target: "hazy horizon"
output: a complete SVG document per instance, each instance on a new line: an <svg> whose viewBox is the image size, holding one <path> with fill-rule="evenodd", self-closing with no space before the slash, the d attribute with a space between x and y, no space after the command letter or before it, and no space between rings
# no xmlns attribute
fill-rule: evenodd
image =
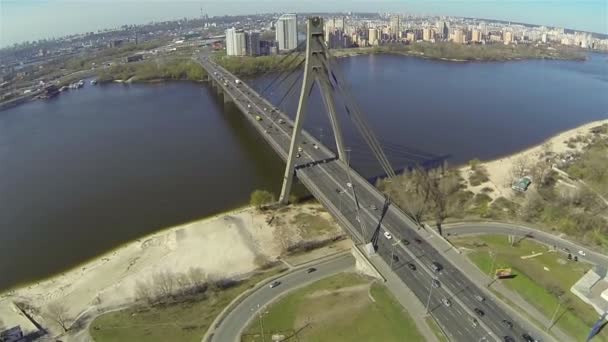
<svg viewBox="0 0 608 342"><path fill-rule="evenodd" d="M199 18L202 11L210 16L289 12L368 12L379 13L392 12L405 14L458 16L518 22L530 24L552 26L592 32L608 34L608 2L603 0L573 1L539 0L528 2L513 0L496 1L492 0L457 0L429 1L411 0L407 1L383 0L375 2L356 0L338 0L330 2L317 0L298 2L287 0L227 0L195 1L95 0L0 0L0 47L5 47L17 43L47 38L57 38L62 36L119 27L123 25L140 24L184 18Z"/></svg>

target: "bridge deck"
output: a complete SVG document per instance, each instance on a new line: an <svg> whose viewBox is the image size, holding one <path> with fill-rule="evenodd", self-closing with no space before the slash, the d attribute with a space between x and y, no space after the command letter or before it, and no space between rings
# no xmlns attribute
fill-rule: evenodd
<svg viewBox="0 0 608 342"><path fill-rule="evenodd" d="M392 261L395 272L423 303L428 302L431 280L435 278L440 279L441 287L433 289L429 307L432 314L453 341L480 341L487 337L489 330L494 338L508 335L520 337L524 330L516 321L513 330L501 323L503 319L509 319L503 308L489 299L480 304L474 297L483 292L440 253L427 243L413 243L422 239L418 232L419 227L396 206L388 205L384 211L385 199L382 193L359 174L336 158L335 154L304 130L302 149L295 175L357 242L368 242L378 227L380 232L377 255L390 264L393 253L398 257ZM236 77L206 57L202 57L199 61L208 72L210 77L226 96L230 97L245 116L283 160L287 158L293 123L291 119L243 82L236 84ZM477 307L482 307L485 314L484 318L476 317L482 327L473 327L470 321L475 315L472 310ZM432 262L438 262L445 267L440 273L431 271ZM454 305L447 307L440 302L442 298L450 298ZM418 270L412 271L407 267L408 263L416 264ZM388 239L381 235L388 231L394 238ZM401 243L394 247L393 243L403 239L411 243ZM256 120L256 116L260 116L263 120Z"/></svg>

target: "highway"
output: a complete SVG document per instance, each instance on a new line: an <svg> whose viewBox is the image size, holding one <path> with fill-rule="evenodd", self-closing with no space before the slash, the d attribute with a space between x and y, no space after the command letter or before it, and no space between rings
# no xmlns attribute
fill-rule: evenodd
<svg viewBox="0 0 608 342"><path fill-rule="evenodd" d="M430 311L453 341L502 341L505 335L520 340L523 333L530 332L533 336L542 334L521 320L514 321L491 297L481 302L474 297L482 293L475 284L462 273L418 234L418 226L396 206L390 205L384 211L385 197L355 171L336 158L334 154L309 134L303 131L302 151L296 166L296 176L334 217L356 242L368 242L379 226L378 254L390 265L392 244L405 238L410 244L400 243L393 250L399 261L394 263L394 271L407 286L412 290L422 303L426 304L430 294ZM235 104L283 160L287 158L293 124L292 120L244 83L236 84L234 76L202 55L199 61L222 92L233 99ZM443 266L442 270L436 273L431 270L432 262L437 262ZM439 288L431 288L431 281L436 278L441 284ZM448 307L441 303L442 298L448 298L452 304ZM416 265L416 271L408 269L407 262ZM383 236L386 230L394 237L389 240ZM474 308L482 309L483 315L474 314ZM513 322L514 326L509 328L504 320ZM479 324L474 326L472 319L477 319Z"/></svg>
<svg viewBox="0 0 608 342"><path fill-rule="evenodd" d="M240 341L241 334L248 325L251 320L258 318L257 311L261 310L284 294L324 278L349 270L354 270L355 261L351 254L338 257L333 259L310 265L300 270L289 273L271 280L266 284L250 294L227 314L215 331L211 341L226 342L236 342ZM277 286L270 289L269 284L275 280L281 283ZM308 273L308 267L316 268L314 272Z"/></svg>
<svg viewBox="0 0 608 342"><path fill-rule="evenodd" d="M593 251L587 248L553 234L529 227L514 224L491 222L478 222L476 223L466 223L448 224L444 225L444 231L448 237L453 236L483 234L490 234L511 235L536 240L549 246L555 246L560 251L578 256L579 260L589 262L597 265L608 266L608 256ZM583 251L585 256L580 255L578 251Z"/></svg>

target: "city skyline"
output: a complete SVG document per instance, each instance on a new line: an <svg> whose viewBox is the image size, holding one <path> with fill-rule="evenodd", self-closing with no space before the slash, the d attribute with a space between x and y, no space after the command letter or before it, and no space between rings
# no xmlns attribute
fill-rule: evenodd
<svg viewBox="0 0 608 342"><path fill-rule="evenodd" d="M132 0L128 2L87 0L77 2L58 0L34 1L9 1L3 0L0 4L1 27L0 48L29 40L36 40L117 27L123 25L199 17L202 12L212 16L217 15L239 15L274 12L309 12L313 11L334 12L390 12L420 15L438 15L472 17L493 20L505 20L530 24L551 26L607 34L608 30L608 4L604 1L536 1L523 3L519 1L484 1L478 0L434 1L428 2L387 0L372 3L360 1L337 1L329 3L315 0L304 3L293 3L287 0L271 1L228 0L220 1L185 1L177 2Z"/></svg>

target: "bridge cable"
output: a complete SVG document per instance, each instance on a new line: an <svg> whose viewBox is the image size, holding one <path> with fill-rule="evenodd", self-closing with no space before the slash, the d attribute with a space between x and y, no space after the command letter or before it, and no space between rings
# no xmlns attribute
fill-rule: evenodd
<svg viewBox="0 0 608 342"><path fill-rule="evenodd" d="M276 65L277 69L286 59L293 57L291 61L285 65L289 65L295 61L301 55L301 51L299 51L301 48L305 43L305 41L303 41L295 48L297 49L292 50L284 56L279 61ZM281 75L280 71L273 80L264 88L260 94L262 94L266 92L276 81Z"/></svg>
<svg viewBox="0 0 608 342"><path fill-rule="evenodd" d="M345 82L337 70L339 68L331 68L330 81L333 79L335 84L334 91L338 90L344 99L344 105L347 112L364 139L368 144L372 152L376 157L381 166L389 177L394 177L395 173L382 149L380 144L361 114L356 102L348 90ZM322 59L326 71L329 71L329 61ZM351 102L351 106L347 105Z"/></svg>

